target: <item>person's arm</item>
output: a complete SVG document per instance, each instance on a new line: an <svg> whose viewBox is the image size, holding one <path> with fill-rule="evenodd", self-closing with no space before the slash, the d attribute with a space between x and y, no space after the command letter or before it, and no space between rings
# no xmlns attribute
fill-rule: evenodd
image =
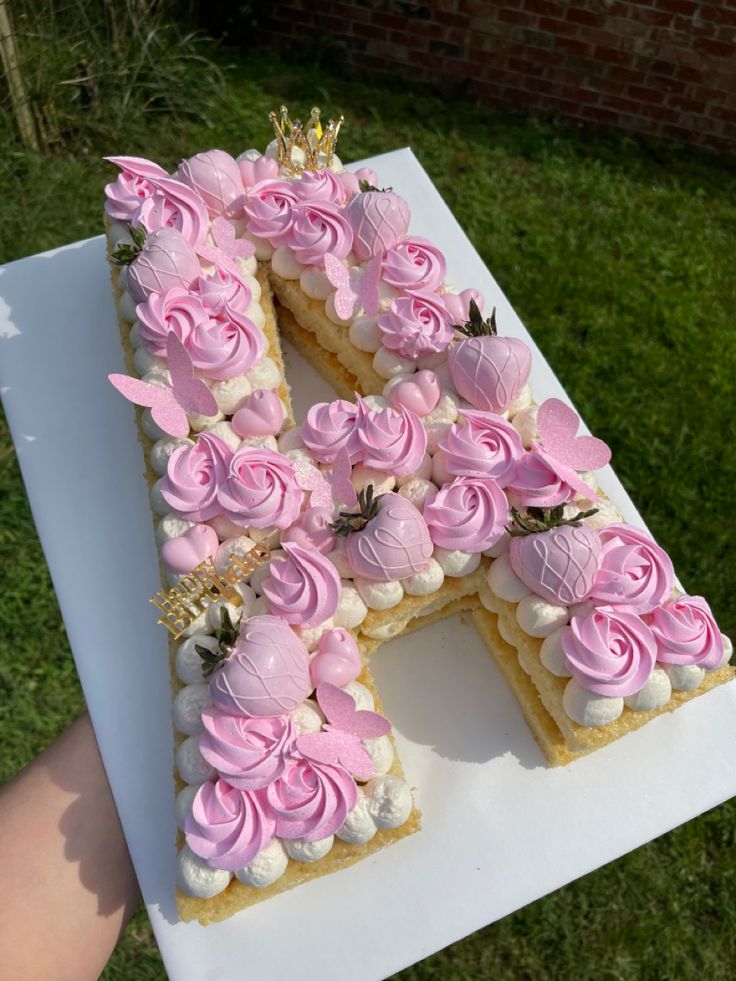
<svg viewBox="0 0 736 981"><path fill-rule="evenodd" d="M86 713L30 764L0 790L0 974L8 981L82 980L98 978L140 899L139 889L89 718Z"/></svg>

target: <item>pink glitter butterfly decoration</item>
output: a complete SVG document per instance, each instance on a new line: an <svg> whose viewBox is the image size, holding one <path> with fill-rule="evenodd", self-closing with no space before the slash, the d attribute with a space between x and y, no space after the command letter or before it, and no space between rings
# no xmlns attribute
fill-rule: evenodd
<svg viewBox="0 0 736 981"><path fill-rule="evenodd" d="M231 268L235 265L235 258L250 258L255 253L255 245L247 239L240 239L236 238L234 226L226 218L219 216L211 223L210 230L215 246L202 245L198 250L200 255L214 264L222 267Z"/></svg>
<svg viewBox="0 0 736 981"><path fill-rule="evenodd" d="M217 414L217 402L205 383L194 376L192 361L182 342L174 333L170 332L167 337L167 350L168 366L173 386L156 386L132 377L120 374L109 374L108 379L124 397L135 404L151 408L152 419L165 433L177 437L186 437L189 433L188 413L208 416Z"/></svg>
<svg viewBox="0 0 736 981"><path fill-rule="evenodd" d="M332 510L337 503L344 504L348 509L356 507L358 502L355 490L349 479L352 471L347 451L343 448L338 452L329 475L323 474L317 467L302 459L296 460L294 466L297 482L302 489L311 491L310 507L321 507Z"/></svg>
<svg viewBox="0 0 736 981"><path fill-rule="evenodd" d="M350 320L358 309L362 309L369 316L379 312L379 285L381 266L381 257L372 258L365 266L362 273L356 269L348 270L341 260L331 253L326 253L325 258L325 272L329 281L336 289L334 302L337 315L344 320Z"/></svg>
<svg viewBox="0 0 736 981"><path fill-rule="evenodd" d="M328 720L322 731L298 736L296 742L297 749L305 756L317 762L341 765L358 779L368 779L374 774L374 766L370 755L361 743L361 739L374 739L387 734L391 728L390 722L383 716L372 711L356 710L355 701L351 695L333 684L325 682L316 687L317 700Z"/></svg>
<svg viewBox="0 0 736 981"><path fill-rule="evenodd" d="M595 470L606 465L610 461L611 451L603 441L593 436L577 436L580 418L571 408L558 399L549 398L538 408L537 425L541 445L546 454L575 471Z"/></svg>

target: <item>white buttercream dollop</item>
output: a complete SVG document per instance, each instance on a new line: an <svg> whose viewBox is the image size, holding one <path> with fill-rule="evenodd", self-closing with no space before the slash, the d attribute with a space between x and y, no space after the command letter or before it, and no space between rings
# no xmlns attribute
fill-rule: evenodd
<svg viewBox="0 0 736 981"><path fill-rule="evenodd" d="M632 710L649 712L663 707L670 699L672 692L672 686L669 676L664 669L656 667L649 679L642 689L634 694L624 698L625 705Z"/></svg>
<svg viewBox="0 0 736 981"><path fill-rule="evenodd" d="M216 654L219 650L219 645L216 637L205 634L195 634L181 643L177 649L175 656L175 671L180 680L188 685L201 684L204 679L202 671L203 663L202 659L196 650L197 645L203 647Z"/></svg>
<svg viewBox="0 0 736 981"><path fill-rule="evenodd" d="M418 477L410 477L404 482L400 486L398 493L403 497L410 501L418 510L422 511L425 505L435 498L438 492L438 488L431 480Z"/></svg>
<svg viewBox="0 0 736 981"><path fill-rule="evenodd" d="M222 892L230 883L232 876L230 872L211 868L206 861L193 853L186 844L177 857L177 881L180 888L187 894L200 899L210 899Z"/></svg>
<svg viewBox="0 0 736 981"><path fill-rule="evenodd" d="M379 610L389 609L400 603L404 595L404 591L401 583L397 581L385 582L376 582L355 576L354 584L364 602L368 608Z"/></svg>
<svg viewBox="0 0 736 981"><path fill-rule="evenodd" d="M490 567L487 578L489 586L500 599L513 603L517 603L532 592L516 575L511 565L508 554L506 552L494 560Z"/></svg>
<svg viewBox="0 0 736 981"><path fill-rule="evenodd" d="M441 586L444 581L445 574L441 565L435 558L431 558L426 568L402 581L402 585L405 591L408 595L417 596L427 595L436 591Z"/></svg>
<svg viewBox="0 0 736 981"><path fill-rule="evenodd" d="M159 547L166 541L183 535L193 524L180 517L172 512L170 512L162 517L156 526L155 538Z"/></svg>
<svg viewBox="0 0 736 981"><path fill-rule="evenodd" d="M270 885L282 876L286 870L288 863L288 855L281 840L275 837L268 845L259 852L251 862L242 869L235 871L236 878L244 884L257 888L263 888Z"/></svg>
<svg viewBox="0 0 736 981"><path fill-rule="evenodd" d="M391 474L368 467L362 464L358 464L353 469L350 478L350 482L358 493L369 485L373 485L374 491L374 497L391 491L396 487L396 478Z"/></svg>
<svg viewBox="0 0 736 981"><path fill-rule="evenodd" d="M342 580L340 597L337 609L333 616L334 626L350 629L357 628L363 621L367 615L368 609L352 581Z"/></svg>
<svg viewBox="0 0 736 981"><path fill-rule="evenodd" d="M175 728L180 732L189 736L193 736L203 731L202 710L212 703L208 685L203 683L187 685L178 692L173 703L173 719Z"/></svg>
<svg viewBox="0 0 736 981"><path fill-rule="evenodd" d="M377 829L376 823L368 809L368 801L362 788L358 788L358 794L357 801L353 809L349 812L343 825L336 833L337 837L346 842L353 845L364 844L375 836Z"/></svg>
<svg viewBox="0 0 736 981"><path fill-rule="evenodd" d="M729 664L730 661L733 654L733 646L729 637L725 634L721 634L723 645L723 656L718 667L724 667Z"/></svg>
<svg viewBox="0 0 736 981"><path fill-rule="evenodd" d="M432 556L441 567L445 575L449 577L462 577L475 571L479 566L481 559L481 553L471 553L456 549L449 550L436 546Z"/></svg>
<svg viewBox="0 0 736 981"><path fill-rule="evenodd" d="M283 279L290 280L299 280L303 266L295 259L291 249L287 246L281 246L276 248L271 257L271 265L274 272Z"/></svg>
<svg viewBox="0 0 736 981"><path fill-rule="evenodd" d="M565 658L561 643L562 637L567 627L562 626L551 633L545 638L541 646L539 655L541 663L554 675L560 677L569 677L570 673Z"/></svg>
<svg viewBox="0 0 736 981"><path fill-rule="evenodd" d="M366 784L365 789L368 811L377 826L383 828L398 828L407 821L413 808L413 802L410 789L406 781L399 777L389 774L373 778Z"/></svg>
<svg viewBox="0 0 736 981"><path fill-rule="evenodd" d="M269 390L278 389L282 381L280 369L276 363L272 358L265 356L247 372L246 377L253 391L260 389Z"/></svg>
<svg viewBox="0 0 736 981"><path fill-rule="evenodd" d="M415 367L413 362L394 353L382 346L374 353L373 364L374 369L380 377L388 379L396 375L407 374L412 373Z"/></svg>
<svg viewBox="0 0 736 981"><path fill-rule="evenodd" d="M663 667L667 674L673 689L680 691L693 691L701 684L705 676L705 672L703 668L695 664L684 665L666 664Z"/></svg>
<svg viewBox="0 0 736 981"><path fill-rule="evenodd" d="M530 406L532 402L532 392L530 384L527 382L524 386L519 394L508 406L506 412L511 420L520 411Z"/></svg>
<svg viewBox="0 0 736 981"><path fill-rule="evenodd" d="M239 375L235 377L214 383L211 390L212 394L216 399L219 410L230 417L236 411L243 399L250 395L252 390L250 384L245 376Z"/></svg>
<svg viewBox="0 0 736 981"><path fill-rule="evenodd" d="M313 842L306 842L302 839L284 839L282 843L289 857L294 860L305 863L310 863L324 858L330 851L334 842L334 836L330 835L329 837Z"/></svg>
<svg viewBox="0 0 736 981"><path fill-rule="evenodd" d="M351 695L355 703L356 710L375 711L375 702L371 691L364 685L357 681L353 681L344 687L344 691Z"/></svg>
<svg viewBox="0 0 736 981"><path fill-rule="evenodd" d="M579 724L587 728L593 728L608 725L620 717L624 708L624 699L620 697L612 697L600 696L581 687L575 679L571 678L566 687L563 697L563 707L568 716Z"/></svg>
<svg viewBox="0 0 736 981"><path fill-rule="evenodd" d="M334 288L330 282L324 270L314 266L302 267L300 274L300 286L303 292L312 299L323 301L333 292Z"/></svg>
<svg viewBox="0 0 736 981"><path fill-rule="evenodd" d="M175 758L177 768L184 782L190 784L200 784L215 776L215 771L204 759L199 750L197 736L188 736L177 749Z"/></svg>
<svg viewBox="0 0 736 981"><path fill-rule="evenodd" d="M291 718L298 735L313 732L320 732L325 721L325 717L316 702L311 699L307 699L292 713Z"/></svg>
<svg viewBox="0 0 736 981"><path fill-rule="evenodd" d="M382 336L375 316L359 316L352 321L349 330L349 338L354 347L368 353L376 353L382 346Z"/></svg>
<svg viewBox="0 0 736 981"><path fill-rule="evenodd" d="M511 423L513 427L517 432L525 449L529 450L532 442L538 438L537 423L537 418L538 406L531 405L516 412L511 419Z"/></svg>
<svg viewBox="0 0 736 981"><path fill-rule="evenodd" d="M216 571L221 575L225 573L231 562L234 555L241 559L245 559L248 554L255 546L253 539L246 535L241 534L234 537L228 538L221 543L216 556L215 565ZM249 586L251 593L253 588Z"/></svg>
<svg viewBox="0 0 736 981"><path fill-rule="evenodd" d="M177 795L175 801L175 814L178 827L183 830L186 818L191 813L193 801L199 788L197 785L186 785Z"/></svg>
<svg viewBox="0 0 736 981"><path fill-rule="evenodd" d="M186 438L178 438L169 436L165 436L155 442L150 453L150 462L153 470L159 476L163 476L167 473L168 461L174 450L180 446L185 445L193 446L193 441Z"/></svg>
<svg viewBox="0 0 736 981"><path fill-rule="evenodd" d="M232 427L231 423L225 420L221 420L208 429L207 431L217 436L224 441L231 450L237 450L241 444L241 439L235 432Z"/></svg>
<svg viewBox="0 0 736 981"><path fill-rule="evenodd" d="M428 422L424 420L427 436L427 448L429 453L434 455L439 448L439 443L445 440L449 433L452 424L443 420Z"/></svg>
<svg viewBox="0 0 736 981"><path fill-rule="evenodd" d="M225 609L233 626L237 626L242 618L245 611L242 605L238 605L230 601L223 599L218 599L207 608L207 622L210 629L214 631L220 628L222 624L222 610Z"/></svg>
<svg viewBox="0 0 736 981"><path fill-rule="evenodd" d="M568 608L551 604L535 594L530 594L522 599L519 603L516 610L517 621L523 630L531 636L539 638L545 637L566 623L568 619Z"/></svg>
<svg viewBox="0 0 736 981"><path fill-rule="evenodd" d="M392 742L388 734L374 739L369 739L363 740L363 746L371 757L374 767L374 776L380 776L388 773L393 764L394 756L394 750Z"/></svg>
<svg viewBox="0 0 736 981"><path fill-rule="evenodd" d="M316 650L323 634L333 629L335 625L332 617L317 625L309 627L298 627L294 628L296 632L310 653Z"/></svg>
<svg viewBox="0 0 736 981"><path fill-rule="evenodd" d="M155 514L162 517L170 513L171 507L166 501L163 496L162 491L163 482L164 478L162 477L155 481L151 487L149 496L151 508Z"/></svg>

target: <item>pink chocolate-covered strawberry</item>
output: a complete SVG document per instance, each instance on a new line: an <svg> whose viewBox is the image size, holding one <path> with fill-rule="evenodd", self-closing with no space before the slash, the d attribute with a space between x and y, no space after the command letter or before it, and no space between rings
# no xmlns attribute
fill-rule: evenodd
<svg viewBox="0 0 736 981"><path fill-rule="evenodd" d="M567 606L582 602L589 594L600 563L601 547L598 531L582 523L583 518L591 516L597 509L579 513L571 518L564 518L564 506L547 509L530 507L524 517L514 508L512 512L515 526L510 530L509 558L513 570L521 581L533 592L552 604Z"/></svg>
<svg viewBox="0 0 736 981"><path fill-rule="evenodd" d="M133 243L118 245L110 257L115 264L128 266L126 288L136 303L142 303L153 293L162 293L174 286L189 290L202 272L195 251L182 234L175 229L166 227L147 234L145 229L129 227Z"/></svg>
<svg viewBox="0 0 736 981"><path fill-rule="evenodd" d="M464 337L456 342L449 350L448 359L451 378L459 394L476 408L501 414L518 397L527 381L531 365L531 353L526 345L518 339L497 336L495 308L490 319L484 321L477 303L471 298L469 305L469 320L463 325L453 325Z"/></svg>
<svg viewBox="0 0 736 981"><path fill-rule="evenodd" d="M404 239L408 230L410 219L410 212L407 202L389 189L380 190L361 180L361 192L354 197L347 206L344 213L354 232L353 250L361 260L366 260L381 255Z"/></svg>
<svg viewBox="0 0 736 981"><path fill-rule="evenodd" d="M336 533L347 538L346 549L348 561L356 576L373 581L398 581L409 577L425 569L432 556L433 548L427 525L421 513L411 502L395 493L387 493L374 498L372 484L358 494L359 512L340 512L340 519L332 525Z"/></svg>

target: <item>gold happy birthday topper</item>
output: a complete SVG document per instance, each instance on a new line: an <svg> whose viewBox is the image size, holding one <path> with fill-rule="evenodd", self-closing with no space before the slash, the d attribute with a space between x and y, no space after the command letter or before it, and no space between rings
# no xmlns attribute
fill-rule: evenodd
<svg viewBox="0 0 736 981"><path fill-rule="evenodd" d="M270 546L265 542L256 545L243 559L233 553L226 571L221 575L216 572L213 560L209 558L200 564L190 573L181 577L177 586L158 593L149 599L164 615L156 622L165 626L177 640L211 604L223 598L237 606L242 605L242 598L234 585L246 580L254 570L270 558Z"/></svg>
<svg viewBox="0 0 736 981"><path fill-rule="evenodd" d="M286 106L281 106L279 116L274 111L269 114L276 136L279 164L287 169L292 176L300 174L303 170L316 171L332 164L337 136L345 117L340 116L338 120L330 120L324 130L320 122L321 109L313 107L305 128L299 120L290 120ZM294 156L292 152L295 148L301 151Z"/></svg>

